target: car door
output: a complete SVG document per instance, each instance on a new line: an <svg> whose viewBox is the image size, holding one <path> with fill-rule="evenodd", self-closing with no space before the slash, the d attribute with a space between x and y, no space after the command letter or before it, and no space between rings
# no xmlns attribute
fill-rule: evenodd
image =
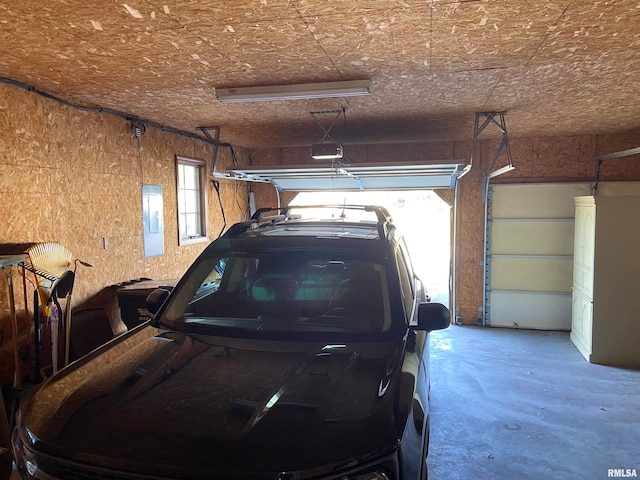
<svg viewBox="0 0 640 480"><path fill-rule="evenodd" d="M395 250L395 257L400 283L406 325L408 330L400 383L399 403L401 411L406 412L401 441L401 453L404 478L420 478L424 471L423 465L425 461L426 453L425 437L427 424L426 418L428 395L428 377L424 359L426 340L427 336L426 332L413 330L408 327L417 324L417 313L422 287L415 275L404 243L400 240Z"/></svg>

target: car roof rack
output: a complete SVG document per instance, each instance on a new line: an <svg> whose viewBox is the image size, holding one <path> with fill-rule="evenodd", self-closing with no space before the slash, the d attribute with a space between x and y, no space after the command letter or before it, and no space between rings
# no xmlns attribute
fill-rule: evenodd
<svg viewBox="0 0 640 480"><path fill-rule="evenodd" d="M349 205L290 205L283 207L269 207L257 209L250 220L238 223L229 228L224 236L232 236L240 234L250 229L271 224L281 223L294 220L298 220L302 216L292 214L290 210L297 209L343 209L343 219L345 210L355 210L375 213L377 220L377 228L380 238L387 238L393 226L393 221L391 216L386 208L381 206ZM275 215L267 215L275 212Z"/></svg>
<svg viewBox="0 0 640 480"><path fill-rule="evenodd" d="M271 207L257 209L256 211L249 220L237 223L233 225L225 232L224 236L234 236L245 232L248 230L268 223L273 224L284 221L290 220L286 214L282 213L275 215L267 216L266 213L283 210L281 209L283 208Z"/></svg>

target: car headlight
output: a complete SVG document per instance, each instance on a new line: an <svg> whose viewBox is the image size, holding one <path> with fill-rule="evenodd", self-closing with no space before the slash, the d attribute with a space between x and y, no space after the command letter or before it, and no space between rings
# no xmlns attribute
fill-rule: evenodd
<svg viewBox="0 0 640 480"><path fill-rule="evenodd" d="M12 443L12 447L14 455L14 460L22 479L56 480L57 477L52 477L40 469L36 455L24 442L16 429L13 434Z"/></svg>
<svg viewBox="0 0 640 480"><path fill-rule="evenodd" d="M35 477L36 473L38 470L38 466L37 461L34 455L30 451L26 450L23 459L23 465L26 472L30 477Z"/></svg>
<svg viewBox="0 0 640 480"><path fill-rule="evenodd" d="M12 433L12 439L11 443L14 459L19 470L24 474L28 475L28 478L35 478L38 467L36 457L27 444L25 444L25 440L32 445L35 443L36 439L35 435L22 425L22 418L19 410L16 416L16 425ZM25 435L24 440L22 435Z"/></svg>

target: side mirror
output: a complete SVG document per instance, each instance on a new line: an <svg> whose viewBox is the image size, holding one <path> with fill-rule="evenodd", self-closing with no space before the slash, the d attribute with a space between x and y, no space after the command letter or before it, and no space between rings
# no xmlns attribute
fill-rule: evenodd
<svg viewBox="0 0 640 480"><path fill-rule="evenodd" d="M168 290L160 288L154 290L147 296L146 301L146 307L148 311L152 314L157 313L160 308L169 295L170 293Z"/></svg>
<svg viewBox="0 0 640 480"><path fill-rule="evenodd" d="M421 303L418 308L418 325L413 329L424 331L431 331L445 329L450 325L450 313L447 307L439 303Z"/></svg>

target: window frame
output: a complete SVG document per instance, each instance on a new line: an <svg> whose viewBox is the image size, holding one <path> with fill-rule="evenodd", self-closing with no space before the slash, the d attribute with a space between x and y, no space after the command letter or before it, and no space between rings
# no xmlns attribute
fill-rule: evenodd
<svg viewBox="0 0 640 480"><path fill-rule="evenodd" d="M208 242L208 213L207 208L208 204L206 182L206 161L198 159L176 155L175 160L177 223L178 245L181 246L204 242ZM201 231L199 235L189 236L182 236L180 225L181 225L180 219L183 214L183 209L180 203L180 193L181 189L180 182L180 166L188 166L197 168L198 172L198 179L199 205L200 209L199 214Z"/></svg>
<svg viewBox="0 0 640 480"><path fill-rule="evenodd" d="M415 284L416 278L409 259L406 255L406 246L403 241L399 241L395 249L395 255L397 267L397 271L399 278L399 284L403 301L403 307L406 321L408 325L417 325L416 285Z"/></svg>

